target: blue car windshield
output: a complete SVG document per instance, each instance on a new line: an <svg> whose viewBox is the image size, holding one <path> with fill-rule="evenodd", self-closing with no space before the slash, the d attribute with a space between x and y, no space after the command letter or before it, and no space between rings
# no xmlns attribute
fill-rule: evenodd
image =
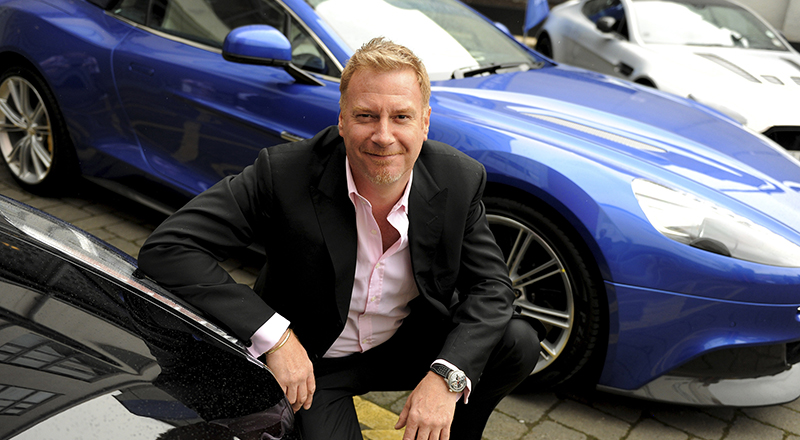
<svg viewBox="0 0 800 440"><path fill-rule="evenodd" d="M732 4L713 1L701 0L694 1L688 0L667 1L640 0L632 2L639 35L645 43L700 46L734 47L752 49L788 51L788 49L768 26L747 10Z"/></svg>
<svg viewBox="0 0 800 440"><path fill-rule="evenodd" d="M539 61L498 28L458 2L450 0L306 0L353 51L374 37L383 36L412 49L424 62L432 80L443 80L458 76L455 72L489 66L516 66L525 71Z"/></svg>

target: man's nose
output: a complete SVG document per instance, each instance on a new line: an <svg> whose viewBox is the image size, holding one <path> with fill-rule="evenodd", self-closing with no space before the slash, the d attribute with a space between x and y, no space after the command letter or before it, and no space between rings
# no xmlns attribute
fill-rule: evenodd
<svg viewBox="0 0 800 440"><path fill-rule="evenodd" d="M380 146L388 146L394 142L394 137L392 133L391 126L391 122L389 118L385 117L381 117L377 123L375 129L373 133L372 139L374 143Z"/></svg>

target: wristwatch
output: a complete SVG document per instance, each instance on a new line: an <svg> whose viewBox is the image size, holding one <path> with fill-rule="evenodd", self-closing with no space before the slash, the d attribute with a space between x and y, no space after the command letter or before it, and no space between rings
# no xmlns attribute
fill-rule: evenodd
<svg viewBox="0 0 800 440"><path fill-rule="evenodd" d="M431 371L443 377L448 387L450 392L461 392L466 388L467 382L467 377L463 371L456 369L455 370L450 368L445 365L438 363L434 363L430 368Z"/></svg>

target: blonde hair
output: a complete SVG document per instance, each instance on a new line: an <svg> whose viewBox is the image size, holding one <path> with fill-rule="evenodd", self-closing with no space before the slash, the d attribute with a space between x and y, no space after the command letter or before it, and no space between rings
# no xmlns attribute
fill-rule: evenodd
<svg viewBox="0 0 800 440"><path fill-rule="evenodd" d="M351 79L357 70L371 69L381 72L390 72L410 68L415 72L422 96L423 106L428 107L431 92L429 76L423 63L411 50L404 46L395 43L383 37L377 37L366 43L354 53L347 63L341 75L340 90L340 109L346 106L345 95Z"/></svg>

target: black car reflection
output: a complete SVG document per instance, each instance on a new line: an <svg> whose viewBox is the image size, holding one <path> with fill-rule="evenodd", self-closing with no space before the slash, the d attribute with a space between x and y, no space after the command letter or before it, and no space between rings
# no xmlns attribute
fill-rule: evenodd
<svg viewBox="0 0 800 440"><path fill-rule="evenodd" d="M241 344L152 282L135 277L135 261L82 231L10 199L0 198L0 439L76 439L80 438L195 439L295 439L300 437L293 429L293 413L280 387L263 364L247 355Z"/></svg>

